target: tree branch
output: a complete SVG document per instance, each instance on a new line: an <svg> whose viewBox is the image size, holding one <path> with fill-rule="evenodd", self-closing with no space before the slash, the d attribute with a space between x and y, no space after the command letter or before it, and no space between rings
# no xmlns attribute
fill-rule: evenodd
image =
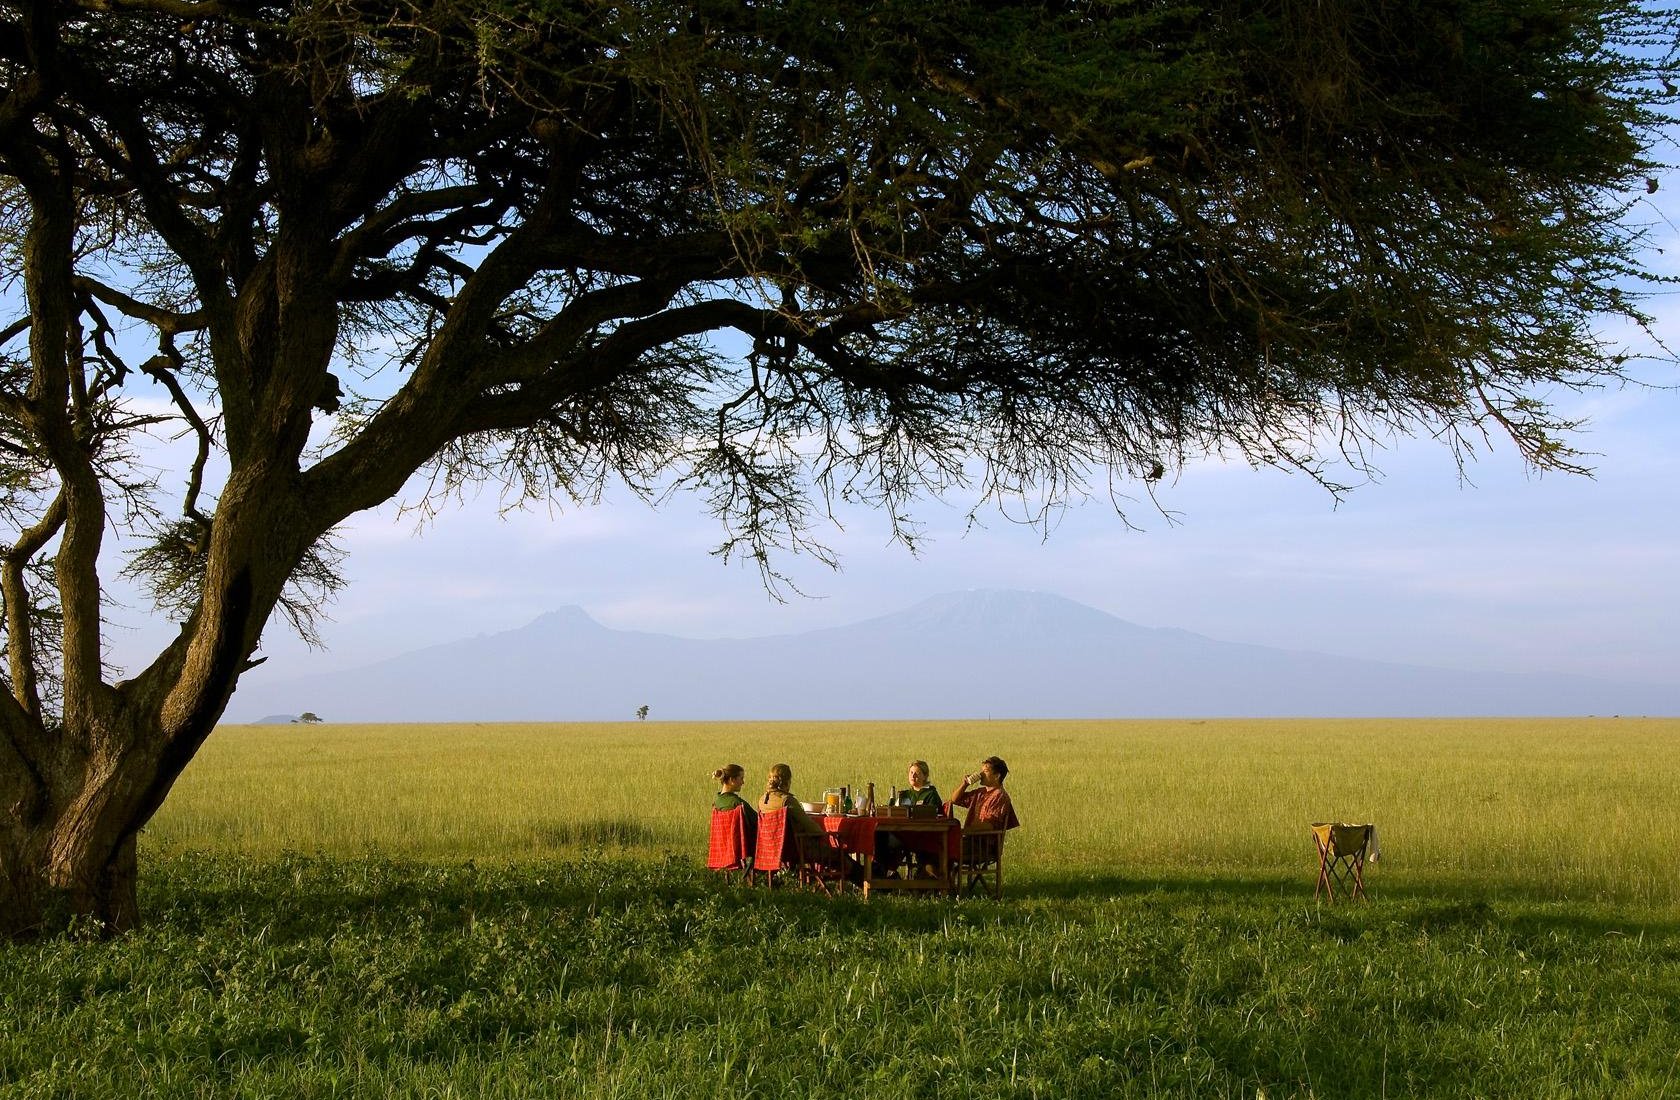
<svg viewBox="0 0 1680 1100"><path fill-rule="evenodd" d="M211 433L169 368L179 366L179 354L171 344L166 344L164 352L141 365L141 370L167 388L179 410L197 437L198 449L190 471L189 480L183 503L183 513L190 517L199 517L197 499L202 487L203 474L210 456L212 445Z"/></svg>
<svg viewBox="0 0 1680 1100"><path fill-rule="evenodd" d="M85 275L78 274L72 279L75 289L111 306L130 318L146 322L161 333L170 336L203 329L209 322L203 310L197 310L187 313L165 309L145 303Z"/></svg>
<svg viewBox="0 0 1680 1100"><path fill-rule="evenodd" d="M468 432L517 429L534 423L564 400L605 387L650 350L684 337L732 326L757 337L772 327L785 330L785 319L773 311L726 299L715 299L667 310L622 324L595 347L561 363L551 363L547 371L522 381L517 390L482 395L466 407L462 428ZM537 362L534 347L524 359L527 364ZM649 288L639 291L652 297Z"/></svg>
<svg viewBox="0 0 1680 1100"><path fill-rule="evenodd" d="M0 345L5 344L28 330L32 322L32 317L25 315L3 329L0 329Z"/></svg>
<svg viewBox="0 0 1680 1100"><path fill-rule="evenodd" d="M8 670L14 697L26 713L38 717L41 713L41 702L37 683L31 601L24 575L28 562L63 526L67 512L65 496L61 490L35 525L21 533L19 539L0 556L0 597L4 598L6 630L11 643L8 648Z"/></svg>

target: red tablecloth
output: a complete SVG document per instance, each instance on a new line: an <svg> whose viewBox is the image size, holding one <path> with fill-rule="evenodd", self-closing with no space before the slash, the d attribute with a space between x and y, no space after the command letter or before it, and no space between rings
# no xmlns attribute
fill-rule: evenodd
<svg viewBox="0 0 1680 1100"><path fill-rule="evenodd" d="M837 845L844 852L861 857L873 858L876 854L876 838L877 826L884 823L889 830L898 819L818 815L817 819L829 835L835 837ZM898 834L905 849L932 854L937 852L939 832L926 830L926 823L931 819L917 819L918 831L905 831ZM961 854L961 823L952 818L935 819L946 826L944 835L949 858L955 861Z"/></svg>
<svg viewBox="0 0 1680 1100"><path fill-rule="evenodd" d="M835 838L839 848L846 853L872 859L875 854L875 836L877 820L871 817L856 817L821 815L818 819L827 833Z"/></svg>

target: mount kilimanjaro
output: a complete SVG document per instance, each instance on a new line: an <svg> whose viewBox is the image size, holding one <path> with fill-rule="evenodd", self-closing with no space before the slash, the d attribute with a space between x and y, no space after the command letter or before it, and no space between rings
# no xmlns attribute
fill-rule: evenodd
<svg viewBox="0 0 1680 1100"><path fill-rule="evenodd" d="M896 613L840 627L752 639L699 640L605 628L576 606L544 614L522 628L433 646L360 668L269 683L249 673L229 708L230 721L308 710L335 722L459 722L624 720L645 704L654 718L668 720L1213 717L1319 716L1374 717L1680 714L1680 688L1563 676L1460 671L1223 642L1181 630L1143 627L1058 596L1015 591L976 591L938 596Z"/></svg>

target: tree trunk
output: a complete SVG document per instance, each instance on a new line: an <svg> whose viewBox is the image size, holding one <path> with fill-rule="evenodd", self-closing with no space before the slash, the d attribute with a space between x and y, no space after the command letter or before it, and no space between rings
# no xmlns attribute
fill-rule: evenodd
<svg viewBox="0 0 1680 1100"><path fill-rule="evenodd" d="M0 821L0 937L16 939L56 935L67 931L96 936L116 935L135 926L138 918L135 835L155 812L184 765L168 752L169 740L159 723L119 711L114 720L79 729L64 728L56 751L38 760L30 773L11 766L0 767L0 808L7 811ZM22 756L0 754L0 764L15 765Z"/></svg>
<svg viewBox="0 0 1680 1100"><path fill-rule="evenodd" d="M131 834L106 854L83 848L54 854L51 833L42 828L18 838L9 837L0 851L0 938L31 939L74 931L100 936L112 936L133 928L138 916L135 840Z"/></svg>

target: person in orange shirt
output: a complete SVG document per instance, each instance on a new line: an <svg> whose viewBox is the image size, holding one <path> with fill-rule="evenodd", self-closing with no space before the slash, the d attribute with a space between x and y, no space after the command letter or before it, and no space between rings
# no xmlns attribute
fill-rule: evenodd
<svg viewBox="0 0 1680 1100"><path fill-rule="evenodd" d="M1002 787L1009 770L1007 765L1000 757L992 756L982 761L976 773L965 775L952 801L952 805L966 808L968 812L964 824L964 830L1005 830L1019 827L1020 823L1008 794ZM976 781L979 786L970 788Z"/></svg>

